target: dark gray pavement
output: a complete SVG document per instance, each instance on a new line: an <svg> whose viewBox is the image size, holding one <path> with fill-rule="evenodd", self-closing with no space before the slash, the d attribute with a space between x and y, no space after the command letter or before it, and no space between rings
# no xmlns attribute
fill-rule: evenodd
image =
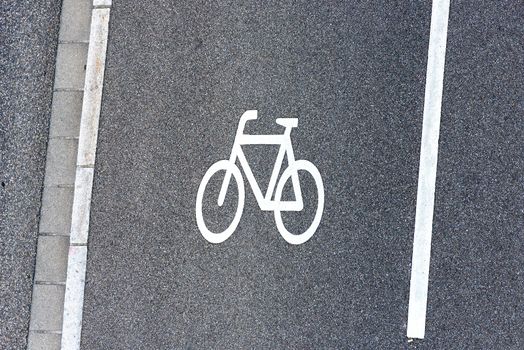
<svg viewBox="0 0 524 350"><path fill-rule="evenodd" d="M524 73L524 7L512 1L467 3L451 1L449 28L438 170L437 176L434 237L432 248L431 283L429 294L428 335L434 340L435 348L449 348L449 343L461 347L484 349L524 349Z"/></svg>
<svg viewBox="0 0 524 350"><path fill-rule="evenodd" d="M522 348L522 303L523 155L522 92L522 14L509 2L504 9L487 2L454 2L451 8L443 110L427 332L425 340L410 342L405 337L428 41L431 10L429 3L353 2L230 2L226 3L153 1L149 2L115 2L112 12L92 208L82 343L84 349L344 348L395 349ZM259 120L247 124L250 133L282 132L273 120L278 117L299 117L299 124L292 134L296 158L312 161L321 172L326 192L324 215L316 234L302 246L290 246L278 234L272 212L261 212L248 185L243 218L230 240L212 246L200 235L195 218L195 197L205 170L218 160L229 158L239 117L247 109L259 109ZM245 150L251 163L265 176L275 153Z"/></svg>
<svg viewBox="0 0 524 350"><path fill-rule="evenodd" d="M25 349L29 323L31 296L36 250L39 216L51 104L55 57L58 35L61 0L44 0L42 1L0 1L0 210L0 349Z"/></svg>

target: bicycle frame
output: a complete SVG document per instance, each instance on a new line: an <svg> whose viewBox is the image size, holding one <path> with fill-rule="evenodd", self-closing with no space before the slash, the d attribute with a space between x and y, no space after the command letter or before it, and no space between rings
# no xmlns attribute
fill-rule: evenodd
<svg viewBox="0 0 524 350"><path fill-rule="evenodd" d="M278 203L272 199L285 155L288 158L288 167L295 163L294 154L290 136L291 128L287 128L283 134L275 135L247 135L243 134L243 130L245 123L248 119L240 121L229 161L234 165L238 159L243 171L246 176L261 210L268 211L273 211L277 209L283 211L301 211L303 208L303 203L301 190L297 171L291 175L295 199L292 201L279 201ZM242 145L280 145L279 149L265 196L263 194L255 178L242 149ZM231 177L231 172L227 170L224 179L218 199L218 205L221 206L224 201Z"/></svg>

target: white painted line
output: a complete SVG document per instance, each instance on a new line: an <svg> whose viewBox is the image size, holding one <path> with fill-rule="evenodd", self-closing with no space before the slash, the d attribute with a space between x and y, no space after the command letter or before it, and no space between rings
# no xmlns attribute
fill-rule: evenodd
<svg viewBox="0 0 524 350"><path fill-rule="evenodd" d="M93 6L96 7L110 7L112 4L112 0L94 0L93 2Z"/></svg>
<svg viewBox="0 0 524 350"><path fill-rule="evenodd" d="M82 166L94 166L95 160L97 136L104 75L110 8L102 8L100 9L93 9L92 14L91 29L85 80L79 140L77 165Z"/></svg>
<svg viewBox="0 0 524 350"><path fill-rule="evenodd" d="M93 8L92 13L91 26L81 119L74 194L71 227L71 232L64 305L61 346L61 350L80 350L83 305L86 271L88 231L95 158L104 75L108 34L109 16L110 12L109 8Z"/></svg>
<svg viewBox="0 0 524 350"><path fill-rule="evenodd" d="M93 182L94 168L87 168L77 167L76 171L75 186L72 211L72 218L70 236L70 244L87 244L88 236L89 222L92 188Z"/></svg>
<svg viewBox="0 0 524 350"><path fill-rule="evenodd" d="M87 253L87 246L70 246L69 250L66 287L64 301L64 307L62 331L61 350L67 350L80 349L80 341L82 322L82 318L84 294Z"/></svg>
<svg viewBox="0 0 524 350"><path fill-rule="evenodd" d="M438 153L438 145L441 111L442 95L449 8L450 0L433 0L429 46L422 134L418 188L411 276L407 332L407 337L424 339L430 261L431 243L435 188Z"/></svg>

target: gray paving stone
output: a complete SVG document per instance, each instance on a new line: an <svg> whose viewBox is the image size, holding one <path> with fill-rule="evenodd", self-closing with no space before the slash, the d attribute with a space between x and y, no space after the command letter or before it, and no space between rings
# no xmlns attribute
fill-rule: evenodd
<svg viewBox="0 0 524 350"><path fill-rule="evenodd" d="M63 0L62 5L61 24L60 26L59 41L89 41L92 0Z"/></svg>
<svg viewBox="0 0 524 350"><path fill-rule="evenodd" d="M40 333L32 331L29 333L27 350L60 350L61 340L61 335L56 333Z"/></svg>
<svg viewBox="0 0 524 350"><path fill-rule="evenodd" d="M56 138L49 140L47 154L45 179L44 184L45 186L66 185L73 185L75 180L77 151L78 149L78 139L73 139Z"/></svg>
<svg viewBox="0 0 524 350"><path fill-rule="evenodd" d="M39 236L38 241L35 277L35 281L58 282L65 282L66 278L68 253L69 247L69 236Z"/></svg>
<svg viewBox="0 0 524 350"><path fill-rule="evenodd" d="M44 187L42 199L42 206L39 232L52 233L59 233L70 234L71 216L74 188L63 188L51 186Z"/></svg>
<svg viewBox="0 0 524 350"><path fill-rule="evenodd" d="M79 134L82 104L83 91L55 91L53 95L52 113L50 129L50 137L78 137Z"/></svg>
<svg viewBox="0 0 524 350"><path fill-rule="evenodd" d="M56 65L54 89L83 89L85 73L85 67L87 60L88 43L62 43L58 45Z"/></svg>
<svg viewBox="0 0 524 350"><path fill-rule="evenodd" d="M61 285L48 285L34 284L31 313L30 330L38 330L61 331L62 327L62 320L65 286Z"/></svg>

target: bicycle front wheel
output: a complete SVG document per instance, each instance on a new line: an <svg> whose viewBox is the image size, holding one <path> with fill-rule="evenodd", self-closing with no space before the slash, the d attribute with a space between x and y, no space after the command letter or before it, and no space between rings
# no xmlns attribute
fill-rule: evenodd
<svg viewBox="0 0 524 350"><path fill-rule="evenodd" d="M222 160L212 165L205 174L201 182L197 193L196 204L196 217L198 228L205 239L211 243L220 243L228 239L234 231L238 225L243 211L245 194L243 179L240 171L236 165L226 160ZM208 183L213 176L221 171L230 172L237 186L238 200L237 207L232 221L224 231L220 232L212 232L206 225L203 214L203 199Z"/></svg>
<svg viewBox="0 0 524 350"><path fill-rule="evenodd" d="M284 225L282 218L281 210L275 210L274 212L276 225L283 238L289 243L295 245L302 244L311 238L316 231L320 223L324 207L324 185L320 174L315 165L308 161L304 160L298 160L284 171L278 183L275 194L275 202L280 202L285 184L290 179L292 175L302 171L308 172L313 178L316 186L317 194L317 204L314 218L310 226L304 232L297 234L291 233Z"/></svg>

